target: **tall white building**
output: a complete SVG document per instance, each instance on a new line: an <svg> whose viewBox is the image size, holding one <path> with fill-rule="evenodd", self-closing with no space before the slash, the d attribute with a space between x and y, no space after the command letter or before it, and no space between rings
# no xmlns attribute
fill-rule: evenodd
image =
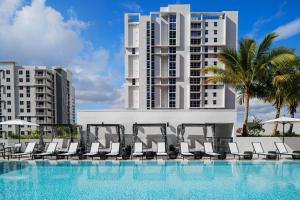
<svg viewBox="0 0 300 200"><path fill-rule="evenodd" d="M157 12L152 12L146 16L136 13L125 14L124 20L125 26L124 34L125 48L125 109L113 110L78 110L77 115L77 122L85 128L87 124L95 124L104 123L125 125L125 143L131 144L130 136L132 136L134 123L149 124L164 123L168 124L167 133L167 144L176 144L180 128L184 125L190 126L185 131L185 137L192 147L196 147L196 141L202 143L212 137L216 146L227 148L227 142L233 139L236 121L236 98L235 89L229 86L218 83L208 83L206 79L214 74L204 74L201 70L204 66L215 65L224 68L223 64L218 61L217 54L222 48L227 47L237 48L238 30L238 13L234 11L212 12L191 12L190 5L171 5L163 7ZM161 130L157 127L146 127L139 129L138 137L149 147L161 139ZM114 133L113 129L103 131L107 133ZM91 129L90 133L95 134L96 130Z"/></svg>
<svg viewBox="0 0 300 200"><path fill-rule="evenodd" d="M57 67L50 68L45 66L21 66L12 61L1 62L0 63L0 121L20 119L39 124L47 124L60 123L71 124L75 123L74 96L74 89L72 86L72 75L70 71ZM5 137L10 133L16 133L16 127L4 125L0 125L0 138ZM21 127L20 133L25 135L27 130L36 130L36 127Z"/></svg>
<svg viewBox="0 0 300 200"><path fill-rule="evenodd" d="M125 14L125 76L126 80L125 93L125 107L129 109L190 109L213 108L230 108L234 107L235 101L234 102L235 95L227 86L219 83L208 83L206 78L213 74L205 74L199 70L208 65L216 65L223 69L224 65L217 60L217 53L224 47L229 47L236 48L237 44L238 16L236 11L210 12L191 12L190 5L170 5L167 7L161 7L159 12L152 12L146 16L136 13Z"/></svg>

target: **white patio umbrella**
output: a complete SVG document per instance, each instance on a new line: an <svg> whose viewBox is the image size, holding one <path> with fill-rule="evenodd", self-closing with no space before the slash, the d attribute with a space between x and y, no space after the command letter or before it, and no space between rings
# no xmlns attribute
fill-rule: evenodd
<svg viewBox="0 0 300 200"><path fill-rule="evenodd" d="M278 123L282 124L283 130L283 143L284 141L284 130L285 124L288 124L296 122L300 122L300 119L298 118L291 118L283 116L284 117L281 117L274 119L262 122L262 123L266 124L267 123L274 123L278 122Z"/></svg>
<svg viewBox="0 0 300 200"><path fill-rule="evenodd" d="M0 122L0 125L14 125L18 127L19 141L20 144L20 128L19 126L27 125L28 126L39 126L39 125L34 123L18 119L14 119L16 120L10 120L2 122Z"/></svg>

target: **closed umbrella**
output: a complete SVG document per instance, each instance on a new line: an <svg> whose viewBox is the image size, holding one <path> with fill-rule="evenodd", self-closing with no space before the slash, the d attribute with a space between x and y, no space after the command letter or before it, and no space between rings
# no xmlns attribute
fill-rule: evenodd
<svg viewBox="0 0 300 200"><path fill-rule="evenodd" d="M39 125L34 123L18 119L14 119L16 120L10 120L2 122L0 122L0 125L14 125L18 127L19 141L20 144L20 126L25 126L23 125L32 126L39 126Z"/></svg>
<svg viewBox="0 0 300 200"><path fill-rule="evenodd" d="M283 130L283 143L284 141L284 130L285 124L288 124L296 122L300 122L300 119L298 118L294 118L284 117L285 116L274 119L262 122L262 123L266 124L267 123L277 123L277 122L281 124L282 124Z"/></svg>

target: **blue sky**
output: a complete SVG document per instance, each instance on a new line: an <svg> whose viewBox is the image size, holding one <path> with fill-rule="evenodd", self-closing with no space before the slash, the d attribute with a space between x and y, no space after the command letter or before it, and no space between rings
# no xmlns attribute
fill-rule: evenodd
<svg viewBox="0 0 300 200"><path fill-rule="evenodd" d="M122 85L124 68L123 63L123 15L127 12L140 12L147 15L150 11L159 11L159 7L174 3L190 3L192 11L212 11L235 10L239 11L239 37L251 36L259 41L267 32L276 31L282 34L274 45L285 45L292 48L296 48L300 42L300 14L299 10L300 2L291 0L274 0L270 1L246 0L241 1L235 0L194 0L190 1L160 0L143 1L109 0L31 0L0 0L0 43L0 60L15 60L20 64L49 65L60 65L68 68L74 73L74 84L76 88L77 109L91 109L114 108L123 107ZM261 118L270 118L273 114L272 107L254 99L251 104L255 113ZM240 107L238 117L241 118L242 111ZM299 55L300 48L296 51Z"/></svg>

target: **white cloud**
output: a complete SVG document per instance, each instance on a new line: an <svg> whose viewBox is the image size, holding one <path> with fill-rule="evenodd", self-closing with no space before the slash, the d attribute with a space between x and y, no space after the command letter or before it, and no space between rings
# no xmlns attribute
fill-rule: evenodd
<svg viewBox="0 0 300 200"><path fill-rule="evenodd" d="M76 13L71 7L68 11L69 18L67 19L55 9L46 5L46 0L33 0L29 3L24 0L0 0L0 60L14 60L21 64L46 65L57 65L66 66L73 72L74 78L74 84L76 91L76 101L79 103L103 103L113 107L117 107L117 105L123 106L120 84L116 84L112 77L120 77L117 71L113 67L112 59L119 55L110 55L109 51L100 47L96 47L89 41L84 39L81 33L89 27L89 23L82 21L77 18Z"/></svg>
<svg viewBox="0 0 300 200"><path fill-rule="evenodd" d="M283 9L287 2L283 2L279 7L276 13L273 15L267 18L262 18L257 20L253 25L251 30L247 35L247 37L256 37L256 35L260 30L263 26L264 25L269 23L275 20L284 15Z"/></svg>
<svg viewBox="0 0 300 200"><path fill-rule="evenodd" d="M122 6L128 10L132 12L136 12L139 13L143 12L143 11L140 5L136 3L132 2L126 2L128 3L123 3Z"/></svg>
<svg viewBox="0 0 300 200"><path fill-rule="evenodd" d="M286 24L280 26L276 29L273 31L276 32L279 36L277 38L277 40L280 40L289 38L296 35L300 34L300 18L298 18Z"/></svg>

